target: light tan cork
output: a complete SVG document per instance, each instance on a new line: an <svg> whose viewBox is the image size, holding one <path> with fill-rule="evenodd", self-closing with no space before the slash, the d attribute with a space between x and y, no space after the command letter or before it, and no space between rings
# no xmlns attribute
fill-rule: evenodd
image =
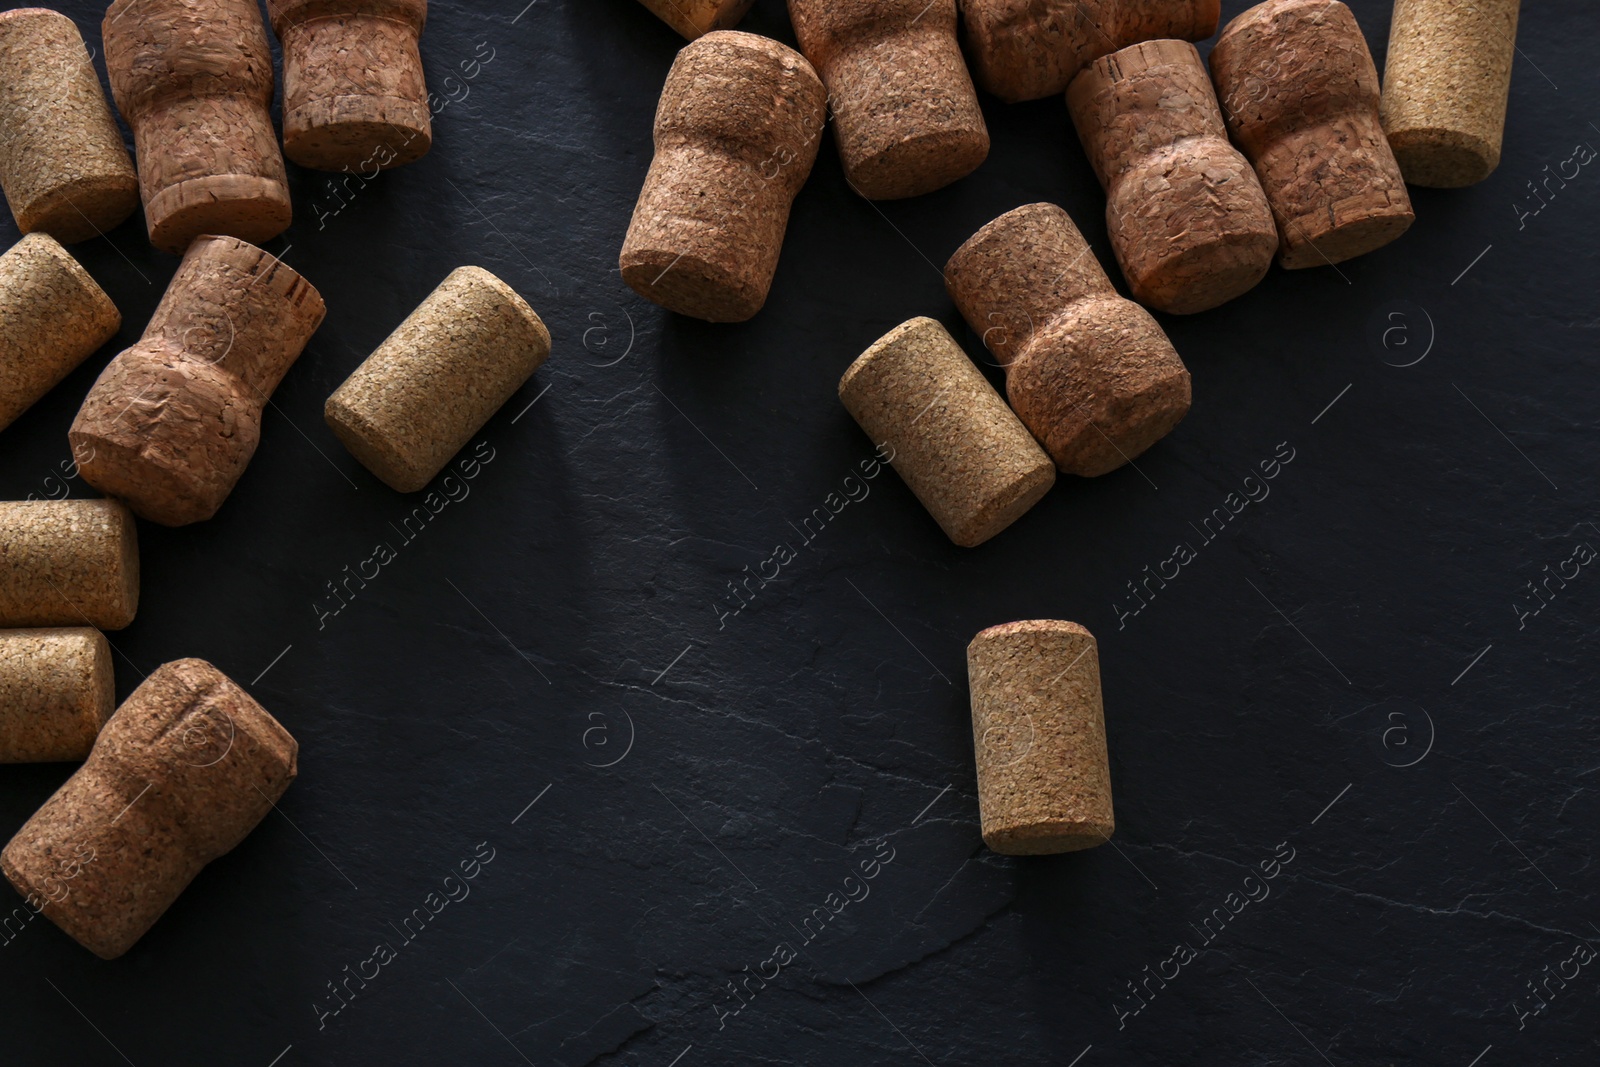
<svg viewBox="0 0 1600 1067"><path fill-rule="evenodd" d="M693 40L710 32L732 29L747 13L755 0L640 0L645 7L687 39Z"/></svg>
<svg viewBox="0 0 1600 1067"><path fill-rule="evenodd" d="M979 632L967 649L982 835L987 846L995 852L1013 855L1037 855L1088 849L1109 840L1115 828L1096 639L1086 629L1071 621L1016 621Z"/></svg>
<svg viewBox="0 0 1600 1067"><path fill-rule="evenodd" d="M104 635L92 628L0 630L0 763L78 761L87 758L101 728L115 707L114 674L110 647Z"/></svg>
<svg viewBox="0 0 1600 1067"><path fill-rule="evenodd" d="M94 383L68 434L84 481L127 502L139 516L171 527L211 518L226 499L257 449L264 406L324 318L325 304L314 287L280 260L244 241L229 237L204 237L193 242L138 344L115 357Z"/></svg>
<svg viewBox="0 0 1600 1067"><path fill-rule="evenodd" d="M284 54L283 146L286 157L302 166L325 170L374 171L410 163L424 156L431 146L431 113L418 43L427 16L427 0L268 0L267 9Z"/></svg>
<svg viewBox="0 0 1600 1067"><path fill-rule="evenodd" d="M0 257L0 430L4 429L119 331L121 324L121 313L85 269L50 234L30 233Z"/></svg>
<svg viewBox="0 0 1600 1067"><path fill-rule="evenodd" d="M139 558L135 520L127 508L116 500L0 501L0 628L92 626L104 630L119 630L133 622L139 599Z"/></svg>
<svg viewBox="0 0 1600 1067"><path fill-rule="evenodd" d="M1210 63L1225 118L1235 142L1253 164L1277 219L1281 239L1280 264L1288 270L1336 264L1391 243L1415 220L1405 184L1379 121L1379 78L1366 42L1348 6L1335 0L1268 0L1231 20L1211 53Z"/></svg>
<svg viewBox="0 0 1600 1067"><path fill-rule="evenodd" d="M1007 391L1012 407L1064 473L1095 477L1125 466L1171 431L1186 414L1191 402L1190 375L1162 329L1145 309L1118 294L1071 218L1059 206L1041 203L1016 208L983 227L952 256L945 269L946 287L968 323L1007 371Z"/></svg>
<svg viewBox="0 0 1600 1067"><path fill-rule="evenodd" d="M986 159L991 142L956 34L956 0L789 0L788 7L801 49L823 77L832 110L836 140L847 180L860 195L873 200L905 198L932 192L968 175Z"/></svg>
<svg viewBox="0 0 1600 1067"><path fill-rule="evenodd" d="M1406 181L1427 187L1454 188L1479 183L1497 167L1500 159L1513 63L1520 0L1395 0L1380 104L1383 126Z"/></svg>
<svg viewBox="0 0 1600 1067"><path fill-rule="evenodd" d="M129 154L115 123L81 35L71 18L43 8L22 8L0 13L0 183L21 233L41 231L67 243L85 240L116 228L138 208L138 181Z"/></svg>
<svg viewBox="0 0 1600 1067"><path fill-rule="evenodd" d="M551 338L542 320L512 288L491 273L475 266L456 269L327 400L324 418L348 450L374 474L396 491L411 492L424 488L550 355Z"/></svg>
<svg viewBox="0 0 1600 1067"><path fill-rule="evenodd" d="M940 322L921 316L900 325L870 346L846 371L837 387L842 403L881 451L887 444L893 467L954 543L969 548L987 541L1025 514L1055 484L1054 464Z"/></svg>
<svg viewBox="0 0 1600 1067"><path fill-rule="evenodd" d="M256 0L113 0L102 23L107 67L118 108L134 132L142 198L151 242L159 249L181 256L197 236L222 233L260 244L282 233L291 223L292 213L283 160L269 111L275 84L270 46Z"/></svg>
<svg viewBox="0 0 1600 1067"><path fill-rule="evenodd" d="M42 904L42 913L76 941L102 958L113 959L127 952L162 916L205 865L235 848L269 812L296 776L298 747L293 737L242 689L205 660L185 659L158 667L122 704L103 729L87 761L22 828L0 854L0 869L22 896Z"/></svg>

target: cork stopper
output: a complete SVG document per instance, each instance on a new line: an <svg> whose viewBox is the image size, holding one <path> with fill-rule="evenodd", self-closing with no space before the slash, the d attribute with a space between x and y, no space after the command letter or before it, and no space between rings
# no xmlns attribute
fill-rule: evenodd
<svg viewBox="0 0 1600 1067"><path fill-rule="evenodd" d="M775 41L749 33L724 31L707 34L682 49L665 82L655 121L655 154L634 211L620 259L622 277L639 294L672 311L713 322L744 322L762 308L772 284L793 201L808 177L819 147L827 101L822 82L804 56Z"/></svg>
<svg viewBox="0 0 1600 1067"><path fill-rule="evenodd" d="M101 958L113 959L127 952L162 916L205 865L235 848L272 808L296 776L298 747L293 737L253 699L212 665L197 658L163 664L130 695L102 730L86 763L41 807L0 853L0 868L16 889L67 934ZM62 863L73 862L72 877L62 880Z"/></svg>
<svg viewBox="0 0 1600 1067"><path fill-rule="evenodd" d="M101 491L125 500L140 517L175 527L212 517L225 500L257 449L263 408L326 314L322 297L304 278L272 255L233 237L203 237L192 244L138 344L115 357L93 385L68 434L83 478Z"/></svg>
<svg viewBox="0 0 1600 1067"><path fill-rule="evenodd" d="M1109 840L1115 828L1096 639L1086 629L1073 622L1040 620L1014 622L986 629L974 638L967 650L982 835L990 850L1009 855L1039 855L1087 849Z"/></svg>
<svg viewBox="0 0 1600 1067"><path fill-rule="evenodd" d="M1482 181L1499 165L1519 18L1520 0L1395 0L1381 100L1382 125L1407 183L1443 188L1464 187Z"/></svg>
<svg viewBox="0 0 1600 1067"><path fill-rule="evenodd" d="M390 487L405 493L423 489L550 355L551 338L541 319L515 291L488 271L473 266L456 269L330 397L325 408L325 420L353 456Z"/></svg>
<svg viewBox="0 0 1600 1067"><path fill-rule="evenodd" d="M1056 205L1042 203L1016 208L983 227L956 252L945 268L946 287L966 320L1007 371L1007 394L1018 415L1064 473L1097 477L1129 463L1171 431L1188 411L1191 400L1190 375L1163 331L1146 310L1118 294L1070 217Z"/></svg>
<svg viewBox="0 0 1600 1067"><path fill-rule="evenodd" d="M21 233L44 232L65 243L83 241L118 227L138 206L138 182L129 154L115 123L81 35L70 17L44 8L22 8L0 13L0 183Z"/></svg>
<svg viewBox="0 0 1600 1067"><path fill-rule="evenodd" d="M139 600L139 560L135 522L129 510L116 500L0 501L0 628L90 626L105 630L119 630L132 623Z"/></svg>
<svg viewBox="0 0 1600 1067"><path fill-rule="evenodd" d="M833 114L835 135L847 180L860 195L873 200L905 198L932 192L968 175L988 157L990 139L956 35L956 0L789 0L789 11L801 49L823 77Z"/></svg>
<svg viewBox="0 0 1600 1067"><path fill-rule="evenodd" d="M52 237L42 232L29 234L0 257L0 431L10 424L117 333L121 325L121 313L84 268Z"/></svg>
<svg viewBox="0 0 1600 1067"><path fill-rule="evenodd" d="M714 31L732 29L747 13L755 0L640 0L645 7L687 39L692 40Z"/></svg>
<svg viewBox="0 0 1600 1067"><path fill-rule="evenodd" d="M1277 219L1281 238L1280 263L1287 270L1336 264L1385 246L1409 228L1414 216L1404 182L1379 120L1378 76L1364 37L1348 7L1337 0L1268 0L1231 20L1211 53L1211 67L1227 124L1236 144L1253 164Z"/></svg>
<svg viewBox="0 0 1600 1067"><path fill-rule="evenodd" d="M115 707L114 674L109 643L97 629L79 628L0 630L0 763L79 761L87 758L101 729Z"/></svg>

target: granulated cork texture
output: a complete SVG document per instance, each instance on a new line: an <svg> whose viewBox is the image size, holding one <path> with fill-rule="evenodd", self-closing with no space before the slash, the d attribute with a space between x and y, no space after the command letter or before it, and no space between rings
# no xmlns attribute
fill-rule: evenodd
<svg viewBox="0 0 1600 1067"><path fill-rule="evenodd" d="M114 673L108 641L97 629L81 628L0 630L0 763L75 761L86 759L102 726L114 710Z"/></svg>
<svg viewBox="0 0 1600 1067"><path fill-rule="evenodd" d="M644 6L686 38L693 40L709 32L733 29L750 9L755 0L641 0Z"/></svg>
<svg viewBox="0 0 1600 1067"><path fill-rule="evenodd" d="M139 559L135 522L128 509L116 500L0 501L0 628L92 626L104 630L121 630L134 620L139 598Z"/></svg>

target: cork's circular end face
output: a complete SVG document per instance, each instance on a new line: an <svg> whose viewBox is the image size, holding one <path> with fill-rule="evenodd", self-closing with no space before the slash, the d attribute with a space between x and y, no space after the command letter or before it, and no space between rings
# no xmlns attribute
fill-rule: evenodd
<svg viewBox="0 0 1600 1067"><path fill-rule="evenodd" d="M1280 265L1286 269L1303 269L1337 264L1379 249L1400 237L1413 223L1415 215L1408 205L1400 205L1329 228L1326 214L1303 217L1283 227L1286 237L1280 252Z"/></svg>
<svg viewBox="0 0 1600 1067"><path fill-rule="evenodd" d="M197 236L224 235L259 245L286 231L293 217L287 188L278 181L247 175L219 175L188 180L164 189L145 205L151 243L163 251L181 256Z"/></svg>
<svg viewBox="0 0 1600 1067"><path fill-rule="evenodd" d="M980 632L969 645L969 650L974 646L992 641L1020 635L1041 635L1086 637L1094 641L1092 633L1079 623L1063 620L1020 620L989 627Z"/></svg>
<svg viewBox="0 0 1600 1067"><path fill-rule="evenodd" d="M940 189L970 174L984 162L990 149L990 137L981 124L973 128L937 129L903 139L874 154L850 161L846 178L857 193L870 200L885 200L915 197Z"/></svg>
<svg viewBox="0 0 1600 1067"><path fill-rule="evenodd" d="M392 489L404 493L416 492L426 487L435 472L418 469L395 443L366 417L360 409L347 402L336 392L325 404L324 415L325 421L348 451L369 471Z"/></svg>
<svg viewBox="0 0 1600 1067"><path fill-rule="evenodd" d="M431 148L431 112L426 104L392 97L352 96L313 101L285 114L283 125L284 154L292 161L307 168L331 171L349 170L365 177L424 158Z"/></svg>
<svg viewBox="0 0 1600 1067"><path fill-rule="evenodd" d="M948 262L945 271L947 286L953 285L952 276L980 258L997 245L1003 246L1010 242L1013 234L1039 233L1042 229L1064 225L1076 228L1063 208L1051 203L1040 202L1020 206L1004 213L981 227L957 249Z"/></svg>
<svg viewBox="0 0 1600 1067"><path fill-rule="evenodd" d="M111 299L76 258L48 233L34 233L24 237L15 248L25 248L36 254L47 256L54 261L64 276L77 288L81 321L86 334L96 338L97 345L106 343L120 328L122 320L120 311Z"/></svg>
<svg viewBox="0 0 1600 1067"><path fill-rule="evenodd" d="M962 528L951 532L951 539L960 547L977 547L1001 533L1025 514L1047 494L1056 482L1055 464L1041 455L1042 462L1018 476L992 497L982 502L973 512Z"/></svg>
<svg viewBox="0 0 1600 1067"><path fill-rule="evenodd" d="M1266 231L1226 233L1203 238L1182 251L1159 260L1141 275L1132 275L1125 271L1135 298L1146 305L1171 314L1192 314L1215 308L1244 294L1256 286L1269 271L1278 251L1279 241L1276 227Z"/></svg>
<svg viewBox="0 0 1600 1067"><path fill-rule="evenodd" d="M671 311L710 322L743 322L753 317L765 303L769 286L759 286L743 274L695 255L667 250L643 249L628 251L621 259L621 274L626 283L645 298Z"/></svg>
<svg viewBox="0 0 1600 1067"><path fill-rule="evenodd" d="M936 320L926 316L919 316L903 322L878 339L853 361L841 378L838 388L840 399L850 408L850 397L855 395L858 388L872 388L871 380L876 376L872 373L880 360L893 357L899 346L908 336L936 332L949 336L943 325Z"/></svg>
<svg viewBox="0 0 1600 1067"><path fill-rule="evenodd" d="M1061 472L1084 477L1098 477L1122 468L1168 435L1188 413L1192 400L1191 377L1185 369L1157 378L1136 392L1109 398L1093 412L1082 411L1088 418L1050 436L1046 445Z"/></svg>
<svg viewBox="0 0 1600 1067"><path fill-rule="evenodd" d="M100 503L111 513L110 518L118 527L117 542L119 546L117 581L119 589L118 612L113 618L106 620L105 630L119 630L132 623L136 615L140 596L140 560L138 548L137 525L132 512L120 500L108 499Z"/></svg>
<svg viewBox="0 0 1600 1067"><path fill-rule="evenodd" d="M115 694L114 664L109 643L104 634L96 630L90 630L91 680L94 701L87 725L90 741L85 750L85 755L102 728L116 709Z"/></svg>
<svg viewBox="0 0 1600 1067"><path fill-rule="evenodd" d="M1083 850L1101 845L1109 841L1114 830L1114 825L1071 820L1052 820L1043 822L984 828L983 835L986 846L992 851L1005 855L1048 855Z"/></svg>
<svg viewBox="0 0 1600 1067"><path fill-rule="evenodd" d="M514 288L490 271L476 266L464 266L452 272L450 279L465 280L488 291L513 310L526 335L521 340L536 357L528 375L541 366L551 350L551 339L548 329L538 314Z"/></svg>
<svg viewBox="0 0 1600 1067"><path fill-rule="evenodd" d="M17 214L18 228L25 232L44 232L64 243L76 243L104 235L126 221L139 206L138 180L130 167L126 174L93 176L53 189L47 194L20 208Z"/></svg>
<svg viewBox="0 0 1600 1067"><path fill-rule="evenodd" d="M78 464L82 479L102 492L123 502L138 516L158 524L175 527L206 520L213 516L220 505L202 499L189 479L153 460L137 448L96 435L73 431L68 434L73 454L89 457ZM137 582L137 570L132 581Z"/></svg>
<svg viewBox="0 0 1600 1067"><path fill-rule="evenodd" d="M1414 129L1389 133L1389 141L1406 183L1433 188L1461 188L1476 184L1487 178L1499 165L1500 148L1480 138L1459 131L1444 129Z"/></svg>

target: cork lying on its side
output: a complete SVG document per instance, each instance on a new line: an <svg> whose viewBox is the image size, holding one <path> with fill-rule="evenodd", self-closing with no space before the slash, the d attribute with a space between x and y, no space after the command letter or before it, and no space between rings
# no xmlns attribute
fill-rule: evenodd
<svg viewBox="0 0 1600 1067"><path fill-rule="evenodd" d="M135 521L125 506L114 500L65 500L0 502L0 628L92 626L104 630L119 630L133 622L139 599L139 559Z"/></svg>
<svg viewBox="0 0 1600 1067"><path fill-rule="evenodd" d="M692 40L714 31L732 29L747 13L755 0L641 0L644 6L686 38Z"/></svg>
<svg viewBox="0 0 1600 1067"><path fill-rule="evenodd" d="M325 419L349 451L365 466L393 489L406 493L424 488L431 480L550 355L551 338L541 319L514 290L488 271L472 266L455 270L336 391L325 404Z"/></svg>
<svg viewBox="0 0 1600 1067"><path fill-rule="evenodd" d="M100 730L114 709L114 674L109 643L97 629L81 628L0 630L0 763L76 761L87 758Z"/></svg>

